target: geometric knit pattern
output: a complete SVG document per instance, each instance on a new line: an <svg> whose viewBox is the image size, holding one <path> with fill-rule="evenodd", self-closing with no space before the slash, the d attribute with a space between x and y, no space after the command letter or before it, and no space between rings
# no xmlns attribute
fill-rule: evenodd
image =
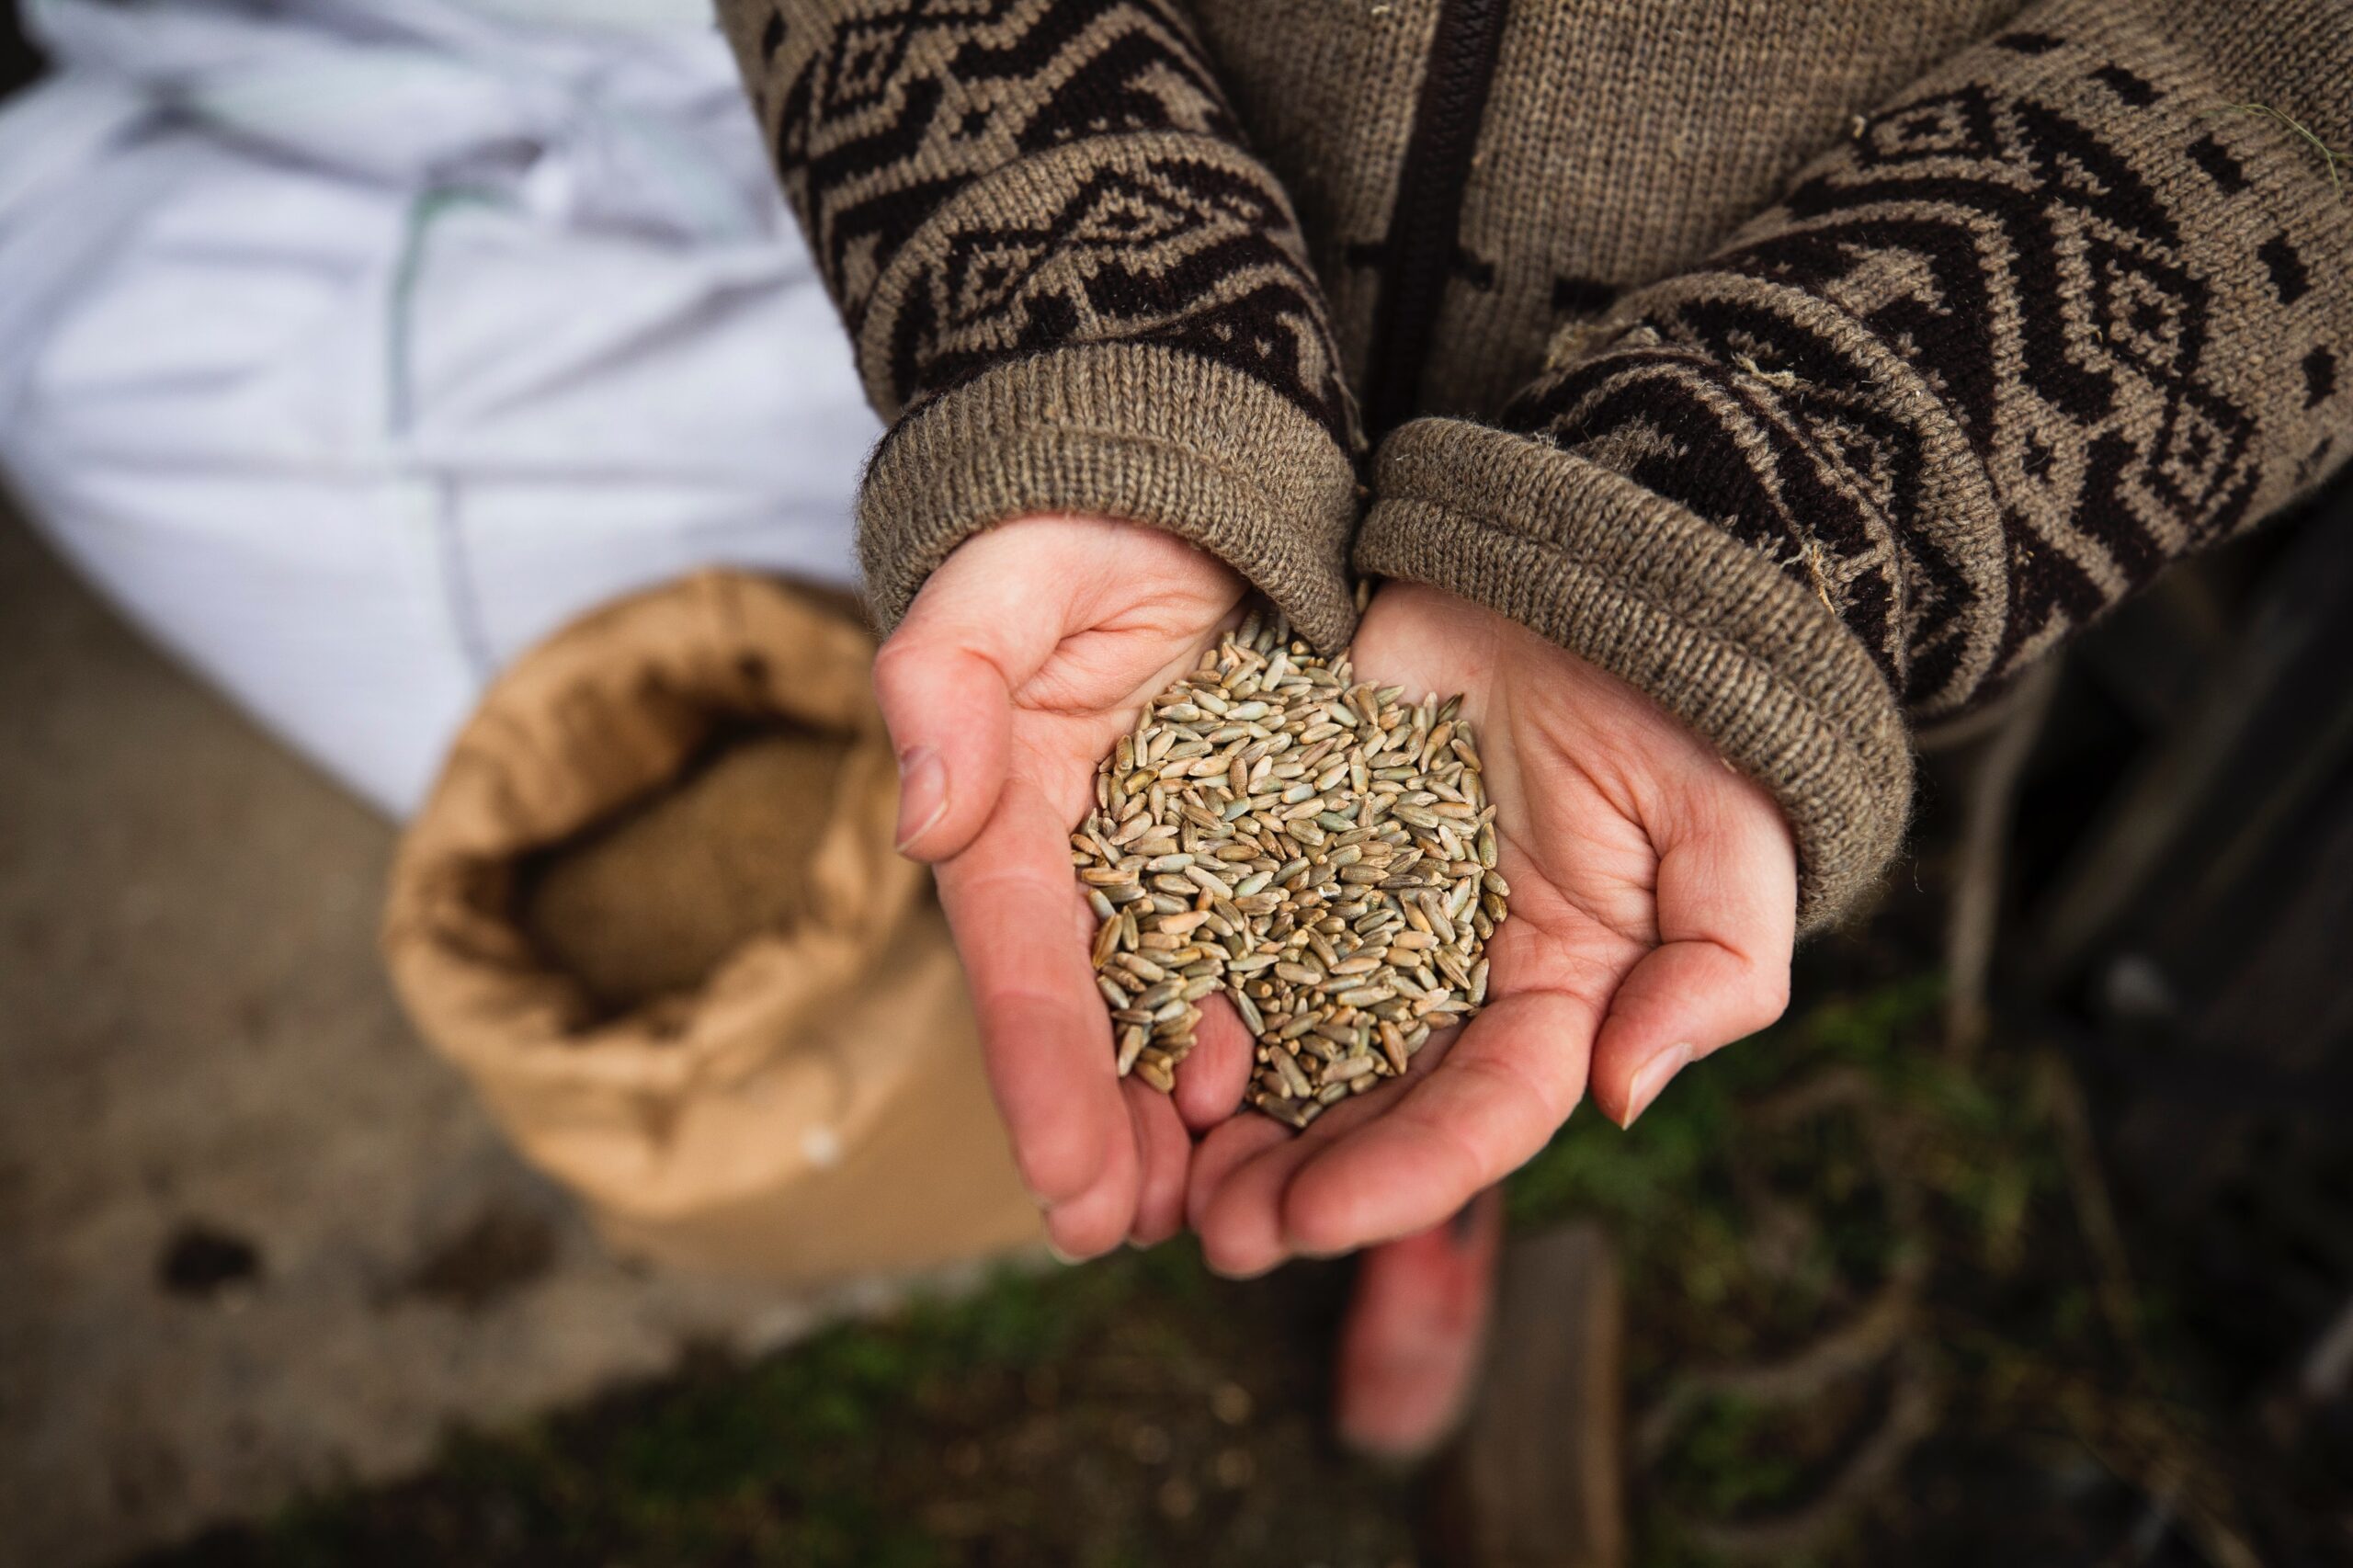
<svg viewBox="0 0 2353 1568"><path fill-rule="evenodd" d="M803 0L761 23L743 62L780 176L852 335L869 398L889 418L1013 358L1077 345L1131 344L1172 349L1247 373L1308 414L1347 449L1352 415L1297 222L1275 180L1242 149L1240 131L1181 13L1160 0Z"/></svg>
<svg viewBox="0 0 2353 1568"><path fill-rule="evenodd" d="M1676 7L1450 0L719 0L781 179L850 333L868 399L895 426L870 465L858 525L870 595L887 626L961 540L1001 519L1042 511L1120 516L1176 532L1236 567L1328 649L1350 634L1350 565L1467 593L1632 681L1776 793L1801 840L1802 905L1818 920L1867 884L1895 842L1911 786L1904 722L1966 710L2180 556L2250 528L2353 458L2353 188L2321 147L2353 154L2353 0L1927 0L1735 8L1700 29ZM1326 300L1346 301L1349 359L1381 379L1382 448L1367 461ZM1297 180L1312 234L1271 169Z"/></svg>
<svg viewBox="0 0 2353 1568"><path fill-rule="evenodd" d="M1869 650L1909 712L1927 717L1961 710L2181 555L2240 529L2322 476L2328 425L2346 422L2299 365L2334 362L2311 292L2306 244L2248 210L2249 158L2231 150L2259 129L2102 46L2015 31L1877 115L1707 264L1623 301L1605 333L1515 398L1500 421L1665 494L1766 555L1829 605ZM2309 440L2262 426L2266 418L2313 426ZM2272 337L2226 330L2264 319Z"/></svg>

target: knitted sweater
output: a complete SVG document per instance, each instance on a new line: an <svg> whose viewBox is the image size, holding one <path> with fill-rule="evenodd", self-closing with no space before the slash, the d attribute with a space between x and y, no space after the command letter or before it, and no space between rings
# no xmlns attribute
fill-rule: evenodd
<svg viewBox="0 0 2353 1568"><path fill-rule="evenodd" d="M1776 794L1800 846L1803 922L1835 917L1893 854L1909 807L1909 722L1958 712L2184 553L2232 535L2320 483L2353 446L2353 176L2322 149L2353 150L2353 0L1812 0L1789 5L1603 0L721 0L765 134L850 332L868 395L894 426L873 457L860 506L861 551L877 615L889 625L956 543L993 523L1034 511L1110 515L1180 533L1232 563L1326 648L1351 634L1350 573L1426 582L1487 605L1645 690Z"/></svg>

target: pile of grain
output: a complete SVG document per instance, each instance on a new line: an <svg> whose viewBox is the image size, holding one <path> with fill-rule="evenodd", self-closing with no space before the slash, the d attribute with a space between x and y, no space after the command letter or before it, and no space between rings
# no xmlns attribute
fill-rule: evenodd
<svg viewBox="0 0 2353 1568"><path fill-rule="evenodd" d="M1077 873L1099 924L1092 953L1099 987L1113 1014L1120 1073L1133 1073L1165 1093L1193 1041L1203 999L1222 989L1257 1040L1251 1104L1298 1129L1327 1107L1403 1072L1434 1029L1472 1017L1487 995L1486 942L1508 913L1473 733L1456 698L1404 704L1402 688L1354 683L1347 656L1327 662L1294 640L1280 619L1253 615L1153 703L1097 770L1096 809L1070 837Z"/></svg>

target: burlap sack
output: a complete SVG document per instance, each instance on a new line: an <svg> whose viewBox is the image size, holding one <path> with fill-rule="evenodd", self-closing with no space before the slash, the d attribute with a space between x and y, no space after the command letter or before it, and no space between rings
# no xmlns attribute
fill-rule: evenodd
<svg viewBox="0 0 2353 1568"><path fill-rule="evenodd" d="M674 1264L803 1283L970 1257L1039 1239L1039 1216L1020 1189L985 1086L961 974L923 873L892 852L896 771L869 684L872 640L847 611L811 594L742 574L711 572L627 599L578 621L517 661L488 691L397 854L382 941L396 989L423 1035L465 1071L523 1153L583 1195L615 1247Z"/></svg>

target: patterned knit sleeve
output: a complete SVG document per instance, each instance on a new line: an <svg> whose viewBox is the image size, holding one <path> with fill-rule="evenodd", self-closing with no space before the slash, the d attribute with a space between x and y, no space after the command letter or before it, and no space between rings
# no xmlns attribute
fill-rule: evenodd
<svg viewBox="0 0 2353 1568"><path fill-rule="evenodd" d="M866 394L892 427L872 459L860 501L859 548L876 615L894 625L930 571L970 533L1022 514L1064 511L1120 517L1173 531L1216 553L1272 597L1318 645L1340 645L1354 629L1345 556L1357 517L1354 421L1321 298L1287 197L1250 152L1186 17L1167 0L725 0L722 11L787 194L850 333Z"/></svg>
<svg viewBox="0 0 2353 1568"><path fill-rule="evenodd" d="M1803 860L1802 919L1818 926L1873 881L1897 846L1910 805L1908 722L1960 712L2183 555L2244 530L2319 484L2353 449L2353 35L2346 0L2048 0L1868 119L1704 266L1641 289L1554 352L1492 427L1423 419L1384 441L1355 560L1363 572L1429 582L1489 604L1643 687L1777 793Z"/></svg>

